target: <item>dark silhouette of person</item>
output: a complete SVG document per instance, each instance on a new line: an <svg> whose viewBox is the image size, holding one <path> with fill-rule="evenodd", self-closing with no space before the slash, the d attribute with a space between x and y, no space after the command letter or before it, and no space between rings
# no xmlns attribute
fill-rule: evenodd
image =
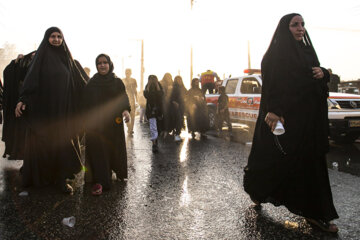
<svg viewBox="0 0 360 240"><path fill-rule="evenodd" d="M335 74L331 71L333 70L329 68L328 70L330 74L330 81L328 82L329 92L338 92L338 86L340 83L340 77L336 74Z"/></svg>

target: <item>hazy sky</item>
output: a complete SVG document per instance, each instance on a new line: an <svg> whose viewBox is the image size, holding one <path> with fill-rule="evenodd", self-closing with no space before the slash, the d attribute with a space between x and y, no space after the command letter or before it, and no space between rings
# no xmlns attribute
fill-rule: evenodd
<svg viewBox="0 0 360 240"><path fill-rule="evenodd" d="M262 57L266 50L279 20L283 15L294 12L300 13L303 17L322 66L331 69L344 80L360 79L360 2L356 0L305 0L301 1L257 0L246 1L240 0L196 0L191 11L190 0L67 0L60 1L22 0L14 1L0 0L0 47L6 42L16 44L20 52L27 53L35 49L40 43L47 28L57 26L63 31L65 39L75 59L79 60L83 66L90 67L93 75L96 70L94 62L97 55L105 52L112 57L115 67L115 72L120 78L124 76L123 69L129 67L133 69L133 76L140 80L140 39L144 39L145 83L149 74L157 74L160 80L166 71L175 76L180 72L185 82L190 82L190 46L193 45L194 76L208 69L216 71L221 77L231 75L235 76L243 74L243 70L248 66L247 48L250 41L251 63L252 68L259 68Z"/></svg>

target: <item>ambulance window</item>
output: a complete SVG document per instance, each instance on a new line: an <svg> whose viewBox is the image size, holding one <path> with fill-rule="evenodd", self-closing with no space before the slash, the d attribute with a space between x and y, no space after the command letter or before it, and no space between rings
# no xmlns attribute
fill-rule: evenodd
<svg viewBox="0 0 360 240"><path fill-rule="evenodd" d="M236 87L238 82L238 79L231 79L227 81L225 88L225 93L228 94L235 94Z"/></svg>
<svg viewBox="0 0 360 240"><path fill-rule="evenodd" d="M242 82L240 92L244 94L256 94L261 93L261 90L259 82L254 78L245 78Z"/></svg>

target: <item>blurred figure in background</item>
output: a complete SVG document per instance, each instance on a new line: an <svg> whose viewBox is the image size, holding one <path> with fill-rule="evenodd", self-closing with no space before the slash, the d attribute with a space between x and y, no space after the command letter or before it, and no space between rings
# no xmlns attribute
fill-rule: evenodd
<svg viewBox="0 0 360 240"><path fill-rule="evenodd" d="M169 109L170 99L173 87L173 82L172 75L169 73L165 73L160 83L162 87L164 92L163 103L163 107L164 113L163 111L164 116L163 123L163 130L161 134L162 134L163 138L167 138L166 137L171 130L170 128L170 124Z"/></svg>
<svg viewBox="0 0 360 240"><path fill-rule="evenodd" d="M216 80L215 85L215 93L219 93L219 88L222 86L223 80L221 80L220 78Z"/></svg>
<svg viewBox="0 0 360 240"><path fill-rule="evenodd" d="M148 120L147 120L145 112L146 112L146 100L143 94L143 91L140 91L138 94L138 102L140 109L139 122L142 123L148 122Z"/></svg>
<svg viewBox="0 0 360 240"><path fill-rule="evenodd" d="M125 71L126 78L122 79L124 84L125 84L126 91L129 99L131 110L130 114L131 118L131 119L127 124L128 131L128 135L132 135L134 132L133 130L134 126L136 109L136 105L135 104L137 100L137 83L135 79L133 78L131 78L132 72L133 71L129 68L128 67Z"/></svg>
<svg viewBox="0 0 360 240"><path fill-rule="evenodd" d="M191 83L191 87L188 91L186 95L186 108L187 124L188 130L191 134L193 139L195 136L195 132L199 132L201 134L201 138L206 138L205 132L209 129L209 120L208 116L207 105L204 94L201 90L199 86L199 78L194 78Z"/></svg>
<svg viewBox="0 0 360 240"><path fill-rule="evenodd" d="M169 125L170 131L173 131L174 135L174 140L177 142L181 141L180 135L181 131L185 126L184 122L185 102L185 98L187 91L183 83L181 76L175 76L173 86L170 98L169 111L168 109L169 119Z"/></svg>
<svg viewBox="0 0 360 240"><path fill-rule="evenodd" d="M204 94L206 94L207 91L207 89L210 94L214 93L215 85L215 77L217 81L220 80L220 79L217 73L212 71L213 70L208 70L205 72L201 73L200 80L201 84L201 88Z"/></svg>
<svg viewBox="0 0 360 240"><path fill-rule="evenodd" d="M230 116L228 104L229 102L227 94L225 92L225 88L226 87L223 86L219 87L219 93L220 95L218 99L217 112L217 130L219 131L219 135L221 135L222 131L223 122L225 121L228 127L228 132L231 137L232 133L232 125L230 120Z"/></svg>
<svg viewBox="0 0 360 240"><path fill-rule="evenodd" d="M86 67L84 67L84 70L87 76L90 78L90 72L91 72L90 68Z"/></svg>
<svg viewBox="0 0 360 240"><path fill-rule="evenodd" d="M152 142L152 150L154 153L158 152L158 138L159 134L162 130L161 122L163 118L163 90L161 84L160 84L156 75L149 75L147 85L146 85L143 93L145 98L147 99L146 106L146 116L149 122L150 130L150 139Z"/></svg>
<svg viewBox="0 0 360 240"><path fill-rule="evenodd" d="M330 81L328 82L329 92L338 92L338 86L340 83L340 77L336 74L335 74L331 71L333 70L329 68L328 70L330 75Z"/></svg>

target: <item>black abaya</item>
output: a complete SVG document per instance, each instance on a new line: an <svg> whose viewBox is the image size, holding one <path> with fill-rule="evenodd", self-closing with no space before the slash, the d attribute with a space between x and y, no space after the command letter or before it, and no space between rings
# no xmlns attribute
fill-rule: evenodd
<svg viewBox="0 0 360 240"><path fill-rule="evenodd" d="M191 132L196 132L205 133L208 129L209 131L209 121L206 101L203 93L199 87L191 87L187 93L186 98L186 109L187 123L188 131Z"/></svg>
<svg viewBox="0 0 360 240"><path fill-rule="evenodd" d="M9 154L9 159L23 159L24 151L25 130L25 124L23 118L16 118L14 112L17 103L19 99L19 92L22 87L25 76L32 59L32 54L35 52L31 52L18 61L13 60L5 69L3 74L4 78L3 99L3 111L4 119L2 133L2 140L5 144L4 158Z"/></svg>
<svg viewBox="0 0 360 240"><path fill-rule="evenodd" d="M29 70L26 75L20 97L20 101L27 105L23 115L27 127L25 141L25 148L24 163L21 171L23 179L23 185L28 186L33 185L37 186L52 183L58 183L63 188L66 178L74 178L74 174L78 173L81 169L79 145L77 138L78 128L74 116L77 112L79 108L80 100L85 81L70 53L64 39L62 45L58 47L52 46L49 42L49 38L52 32L57 32L62 33L60 29L53 27L46 31L44 38L37 51Z"/></svg>
<svg viewBox="0 0 360 240"><path fill-rule="evenodd" d="M116 173L117 178L122 180L128 177L127 164L127 159L126 146L122 113L126 110L131 111L128 97L123 82L111 72L106 75L95 74L89 81L85 88L84 97L84 108L86 115L86 161L89 161L93 177L93 182L101 184L104 189L109 189L111 185L112 170Z"/></svg>
<svg viewBox="0 0 360 240"><path fill-rule="evenodd" d="M309 218L329 221L338 217L333 202L326 162L326 154L328 150L327 85L329 78L328 70L322 68L324 75L323 79L313 79L311 67L319 67L319 62L306 31L304 42L297 42L291 34L289 27L289 23L296 14L291 14L282 18L275 33L269 48L262 61L262 75L263 83L262 96L259 114L256 125L251 152L248 160L248 164L245 168L244 189L252 198L260 202L270 202L276 205L284 205L293 213ZM269 111L285 119L285 134L280 136L274 136L264 120Z"/></svg>

